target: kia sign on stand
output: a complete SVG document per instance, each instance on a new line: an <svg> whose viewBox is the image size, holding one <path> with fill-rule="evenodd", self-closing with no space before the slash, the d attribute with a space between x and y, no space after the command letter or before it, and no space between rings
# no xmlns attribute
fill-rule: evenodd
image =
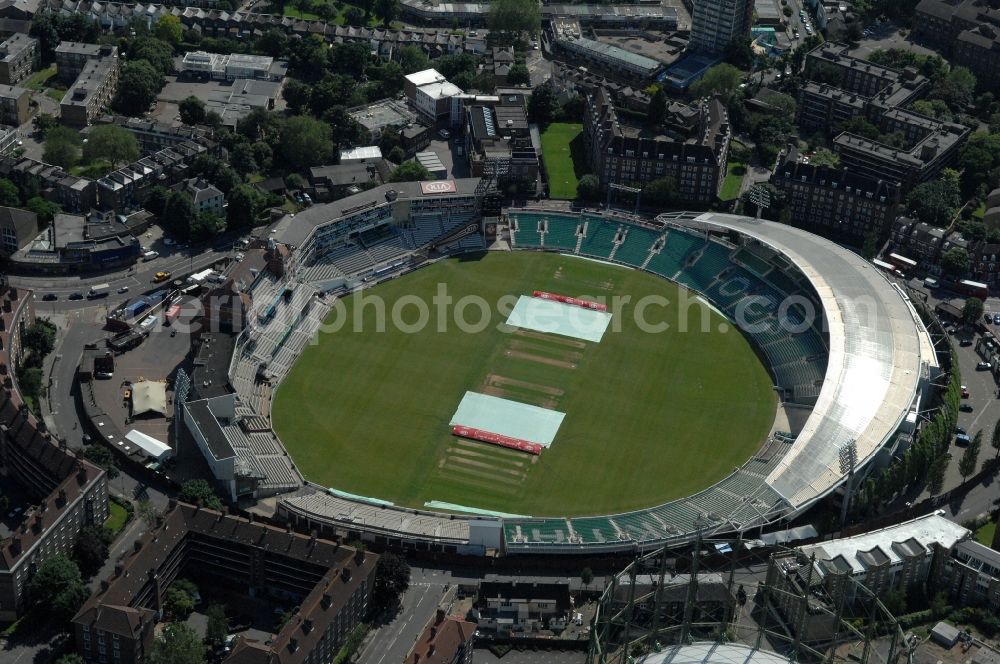
<svg viewBox="0 0 1000 664"><path fill-rule="evenodd" d="M423 195L431 195L440 194L457 193L457 187L454 180L445 180L443 181L433 181L421 182L420 185L421 191Z"/></svg>

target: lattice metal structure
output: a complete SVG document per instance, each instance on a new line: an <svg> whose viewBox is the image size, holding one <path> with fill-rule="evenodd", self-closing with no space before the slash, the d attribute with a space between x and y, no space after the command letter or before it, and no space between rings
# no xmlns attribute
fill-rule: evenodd
<svg viewBox="0 0 1000 664"><path fill-rule="evenodd" d="M587 664L633 664L648 654L698 642L739 643L756 650L772 651L792 662L875 664L909 664L910 647L893 616L871 592L848 574L821 573L816 561L791 548L768 546L747 549L742 540L701 540L681 551L666 548L639 556L612 579L600 599L592 623Z"/></svg>

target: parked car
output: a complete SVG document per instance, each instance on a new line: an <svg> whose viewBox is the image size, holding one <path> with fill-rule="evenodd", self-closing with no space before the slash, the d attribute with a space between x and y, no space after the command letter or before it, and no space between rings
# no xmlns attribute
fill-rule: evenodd
<svg viewBox="0 0 1000 664"><path fill-rule="evenodd" d="M995 314L993 318L993 323L997 325L1000 325L1000 314Z"/></svg>
<svg viewBox="0 0 1000 664"><path fill-rule="evenodd" d="M991 323L993 320L993 314L989 312L985 312L987 313L984 313L984 319L986 323Z"/></svg>
<svg viewBox="0 0 1000 664"><path fill-rule="evenodd" d="M976 364L976 370L980 371L989 370L991 369L991 362L981 361Z"/></svg>
<svg viewBox="0 0 1000 664"><path fill-rule="evenodd" d="M957 434L955 440L955 444L961 446L968 446L971 442L970 437L966 434Z"/></svg>
<svg viewBox="0 0 1000 664"><path fill-rule="evenodd" d="M78 292L73 292L69 297L70 300L80 300L84 299L84 295L82 293Z"/></svg>
<svg viewBox="0 0 1000 664"><path fill-rule="evenodd" d="M967 435L967 431L963 428L961 427L957 427L955 428L955 432L958 436L958 434Z"/></svg>
<svg viewBox="0 0 1000 664"><path fill-rule="evenodd" d="M967 387L968 386L962 385L961 388L961 398L966 399L970 398L970 393Z"/></svg>
<svg viewBox="0 0 1000 664"><path fill-rule="evenodd" d="M965 347L971 346L974 342L970 339L968 338L964 338L960 340L960 346Z"/></svg>
<svg viewBox="0 0 1000 664"><path fill-rule="evenodd" d="M974 408L972 404L971 404L967 402L966 403L962 403L959 408L960 411L965 412L973 412Z"/></svg>
<svg viewBox="0 0 1000 664"><path fill-rule="evenodd" d="M43 301L54 301L58 300L58 296L56 294L52 293L48 293L43 296Z"/></svg>

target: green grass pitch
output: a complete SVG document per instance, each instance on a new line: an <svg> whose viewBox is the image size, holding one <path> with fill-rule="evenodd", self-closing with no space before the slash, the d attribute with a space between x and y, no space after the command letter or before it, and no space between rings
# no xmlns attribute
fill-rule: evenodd
<svg viewBox="0 0 1000 664"><path fill-rule="evenodd" d="M574 143L579 144L577 150L582 150L582 124L574 123L554 123L549 125L541 136L543 157L547 171L551 198L574 200L577 195L578 175L576 162L580 161L579 156L574 154Z"/></svg>
<svg viewBox="0 0 1000 664"><path fill-rule="evenodd" d="M308 346L278 391L273 410L274 427L305 477L322 485L418 508L429 500L531 516L570 516L611 513L642 508L693 493L724 477L753 454L768 434L776 410L771 380L744 337L712 311L708 332L700 332L703 304L687 308L690 331L679 331L678 286L642 272L572 257L527 252L493 253L443 261L366 291L383 299L388 312L401 296L417 296L428 304L441 283L456 300L465 295L480 295L491 304L492 325L479 334L459 331L449 310L447 331L438 332L436 309L430 308L432 326L410 334L388 323L383 333L375 330L376 306L361 307L362 332L354 332L355 300L347 298L343 329L318 334L318 343ZM599 344L524 331L498 330L517 297L535 289L593 297L662 295L672 304L646 308L646 321L671 325L664 333L641 332L631 306L624 307ZM566 416L552 446L537 456L453 437L448 423L466 389L564 411ZM416 306L400 308L405 323L417 321ZM478 307L467 307L464 319L474 323L481 316ZM512 294L506 312L499 314L495 302Z"/></svg>

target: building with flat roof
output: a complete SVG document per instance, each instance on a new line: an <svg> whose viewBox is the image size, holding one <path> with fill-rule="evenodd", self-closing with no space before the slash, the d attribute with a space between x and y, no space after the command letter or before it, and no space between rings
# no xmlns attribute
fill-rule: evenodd
<svg viewBox="0 0 1000 664"><path fill-rule="evenodd" d="M416 110L432 122L436 122L447 117L450 113L450 98L463 93L461 89L451 83L442 75L434 69L428 69L404 76L404 91L408 99L413 103Z"/></svg>
<svg viewBox="0 0 1000 664"><path fill-rule="evenodd" d="M0 83L0 124L17 127L27 122L30 117L30 91L24 88Z"/></svg>
<svg viewBox="0 0 1000 664"><path fill-rule="evenodd" d="M271 80L242 78L234 80L230 87L210 91L205 99L206 111L213 111L219 115L223 126L235 128L239 120L248 115L255 109L272 110L281 92L281 83Z"/></svg>
<svg viewBox="0 0 1000 664"><path fill-rule="evenodd" d="M71 85L81 73L88 61L107 58L118 58L118 50L116 46L101 44L93 44L77 42L67 42L63 41L56 47L55 52L58 80L66 86Z"/></svg>
<svg viewBox="0 0 1000 664"><path fill-rule="evenodd" d="M153 644L153 624L164 615L163 598L168 587L181 575L211 582L212 586L294 607L290 618L267 643L240 635L223 661L232 664L265 662L279 664L311 664L330 660L365 616L371 596L378 555L256 522L252 515L244 518L172 501L160 527L141 536L100 589L85 602L72 621L77 651L89 664L108 660L106 654L113 643L122 664L140 664Z"/></svg>
<svg viewBox="0 0 1000 664"><path fill-rule="evenodd" d="M553 19L551 23L554 44L582 64L600 69L610 75L630 81L642 82L652 78L665 65L658 60L609 44L585 36L579 21L575 19Z"/></svg>
<svg viewBox="0 0 1000 664"><path fill-rule="evenodd" d="M645 128L629 124L619 118L617 111L607 92L600 88L587 97L584 118L584 133L588 158L603 187L613 184L641 185L664 177L672 177L677 182L681 198L694 203L707 204L715 200L726 172L731 130L727 113L721 102L715 98L698 102L692 106L697 118L689 134L654 134Z"/></svg>
<svg viewBox="0 0 1000 664"><path fill-rule="evenodd" d="M863 176L843 167L817 166L806 163L795 148L785 151L769 182L784 193L787 208L790 212L790 223L835 240L861 246L870 235L883 242L888 238L900 199L900 188L897 183Z"/></svg>
<svg viewBox="0 0 1000 664"><path fill-rule="evenodd" d="M200 142L186 141L151 154L108 174L96 181L97 192L101 207L121 212L134 209L142 205L151 188L157 185L171 187L186 178L193 158L199 154L206 152L208 148Z"/></svg>
<svg viewBox="0 0 1000 664"><path fill-rule="evenodd" d="M524 94L503 93L488 100L480 98L464 108L465 123L464 140L471 173L475 178L492 174L496 176L498 187L504 188L510 185L534 189L539 175L539 158L540 146L536 146L528 124Z"/></svg>
<svg viewBox="0 0 1000 664"><path fill-rule="evenodd" d="M222 80L251 79L275 81L281 81L287 72L287 63L268 56L249 54L220 54L201 51L190 51L183 56L181 72L208 78Z"/></svg>
<svg viewBox="0 0 1000 664"><path fill-rule="evenodd" d="M844 132L834 137L834 150L839 154L842 165L857 174L876 180L896 182L905 192L915 185L932 178L953 161L970 130L959 124L937 120L903 108L925 94L931 84L913 68L898 70L874 64L849 55L849 47L843 43L825 42L808 53L805 60L805 76L810 79L799 91L798 123L806 129L836 133L853 118L861 117L874 124L886 135L900 133L909 148L892 146Z"/></svg>
<svg viewBox="0 0 1000 664"><path fill-rule="evenodd" d="M344 163L342 159L340 164L320 166L310 168L309 179L312 189L311 195L318 202L326 202L359 192L364 188L381 184L383 180L378 163L381 158Z"/></svg>
<svg viewBox="0 0 1000 664"><path fill-rule="evenodd" d="M348 111L352 118L366 129L370 134L371 140L376 141L381 137L383 131L388 128L403 129L417 122L417 115L403 102L399 100L386 98L367 105L353 108Z"/></svg>
<svg viewBox="0 0 1000 664"><path fill-rule="evenodd" d="M0 83L7 85L15 85L30 76L38 62L39 57L38 40L23 33L14 33L0 44Z"/></svg>
<svg viewBox="0 0 1000 664"><path fill-rule="evenodd" d="M975 75L982 90L1000 87L1000 9L985 0L920 0L915 9L914 36L922 42L930 43L943 50L952 64L967 67Z"/></svg>
<svg viewBox="0 0 1000 664"><path fill-rule="evenodd" d="M85 460L49 433L28 409L14 384L0 389L0 471L5 481L19 484L35 505L25 511L9 536L0 541L0 621L12 622L22 615L27 606L26 592L33 575L44 562L57 555L71 555L79 530L85 526L103 524L109 514L107 478L104 471ZM0 296L2 363L8 375L16 374L23 358L22 333L35 319L31 292L4 287Z"/></svg>
<svg viewBox="0 0 1000 664"><path fill-rule="evenodd" d="M721 55L733 40L747 38L750 34L754 4L752 0L701 0L693 5L690 40L690 49L695 52Z"/></svg>
<svg viewBox="0 0 1000 664"><path fill-rule="evenodd" d="M70 126L81 128L91 124L109 105L116 91L119 73L119 62L117 46L68 42L62 42L56 49L56 60L59 80L69 86L60 103L61 122Z"/></svg>

